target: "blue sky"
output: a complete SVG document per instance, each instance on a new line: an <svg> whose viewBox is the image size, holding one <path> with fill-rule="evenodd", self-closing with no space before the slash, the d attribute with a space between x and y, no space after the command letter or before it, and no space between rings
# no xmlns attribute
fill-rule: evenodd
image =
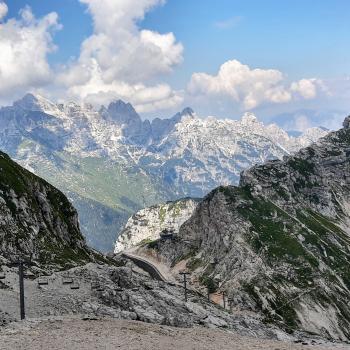
<svg viewBox="0 0 350 350"><path fill-rule="evenodd" d="M162 32L173 31L185 47L185 65L189 74L194 70L214 72L221 63L233 58L237 59L250 65L265 68L273 67L288 72L291 77L297 77L301 75L331 76L349 73L350 36L350 25L349 21L350 1L332 1L328 0L310 1L306 0L280 1L275 0L271 1L237 1L227 0L213 1L209 0L197 1L170 1L164 6L159 8L148 15L143 23L144 27L150 27ZM227 27L219 27L214 24L227 22Z"/></svg>
<svg viewBox="0 0 350 350"><path fill-rule="evenodd" d="M230 118L249 109L264 116L305 108L332 109L345 110L350 107L348 101L350 66L350 2L346 0L284 0L246 1L223 0L168 0L161 5L162 0L129 0L130 5L123 5L125 1L100 0L101 7L105 6L105 12L101 11L95 0L67 0L53 1L31 0L4 0L9 10L2 23L14 18L21 22L19 11L29 5L37 22L52 12L57 13L58 19L46 29L56 47L56 51L43 53L49 67L48 76L41 76L32 83L22 84L20 88L36 89L40 92L48 92L51 98L62 99L70 97L62 94L68 88L61 81L75 86L71 91L72 98L96 98L96 102L107 102L115 97L130 98L140 112L150 116L170 114L189 103L203 115L213 114ZM101 33L110 37L110 44L96 43L101 49L115 58L114 65L136 64L127 71L119 72L103 63L104 58L98 60L98 67L108 76L109 82L97 83L101 91L86 78L85 84L66 78L79 75L70 66L87 66L87 61L82 62L81 45L84 40L92 41L91 36L101 37ZM172 33L174 38L158 59L163 62L163 66L150 63L149 44L158 47L167 33ZM101 28L102 18L120 10L126 12L128 16L118 17L105 28ZM258 73L251 75L251 71L258 68L267 72L270 68L283 74L281 79L266 73L261 81ZM135 45L129 48L113 48L113 41L131 40L135 38ZM136 42L144 29L160 35L151 34L146 46ZM223 76L218 76L219 67L234 60L242 65L228 64ZM140 70L140 62L133 62L135 55L144 58L145 74ZM260 82L268 92L264 97L261 90L248 94ZM0 95L0 101L10 101L13 89ZM247 83L235 81L237 74L247 78ZM155 100L144 98L154 92L160 96ZM93 59L97 53L90 48L87 56ZM53 77L62 76L59 83L52 84ZM126 28L129 34L125 35L115 28ZM243 66L249 66L249 71L243 72ZM120 56L126 57L124 62L119 60ZM131 75L135 68L135 78ZM193 73L201 73L195 78ZM134 98L136 90L139 96Z"/></svg>

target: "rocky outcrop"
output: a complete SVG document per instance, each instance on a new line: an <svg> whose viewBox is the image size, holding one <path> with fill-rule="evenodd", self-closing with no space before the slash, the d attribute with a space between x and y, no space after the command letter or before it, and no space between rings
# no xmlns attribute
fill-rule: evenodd
<svg viewBox="0 0 350 350"><path fill-rule="evenodd" d="M9 262L19 259L25 259L37 263L42 267L65 267L88 262L99 256L87 247L79 228L77 212L61 192L43 180L23 168L14 162L5 154L0 151L0 256Z"/></svg>
<svg viewBox="0 0 350 350"><path fill-rule="evenodd" d="M129 219L125 227L119 234L115 246L114 252L118 253L124 250L129 249L143 243L146 243L160 238L160 234L164 231L173 233L177 233L181 225L191 216L199 201L198 199L186 198L171 202L162 203L140 210L132 216Z"/></svg>
<svg viewBox="0 0 350 350"><path fill-rule="evenodd" d="M278 324L290 331L301 329L335 339L350 340L350 242L350 131L346 120L344 129L331 133L315 144L302 150L293 156L287 156L282 160L271 161L242 172L239 186L220 187L213 191L199 204L191 218L185 222L173 242L158 242L158 254L162 254L172 265L184 259L188 268L203 288L207 287L226 291L235 309L254 310L264 315L266 321Z"/></svg>

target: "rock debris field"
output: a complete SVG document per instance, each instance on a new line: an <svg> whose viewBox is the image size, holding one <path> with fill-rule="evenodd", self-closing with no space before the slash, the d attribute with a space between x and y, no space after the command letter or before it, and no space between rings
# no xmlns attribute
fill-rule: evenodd
<svg viewBox="0 0 350 350"><path fill-rule="evenodd" d="M34 350L47 349L56 350L68 349L73 350L108 349L148 350L165 349L170 350L174 349L191 350L199 349L214 350L250 350L254 349L283 350L306 350L310 349L317 350L341 350L350 349L350 346L337 344L324 344L310 343L306 345L292 342L267 340L247 336L243 336L236 333L217 329L209 329L200 327L190 328L177 328L134 321L110 319L86 320L75 318L40 320L32 320L14 323L9 326L0 329L0 342L2 350Z"/></svg>
<svg viewBox="0 0 350 350"><path fill-rule="evenodd" d="M350 345L343 344L327 343L321 339L306 337L301 334L292 337L278 328L265 326L258 316L241 313L230 313L209 303L205 299L190 293L188 302L184 302L182 289L178 286L151 280L149 276L133 265L122 267L112 267L89 264L83 267L74 268L65 272L54 273L47 277L48 285L39 286L38 279L25 280L27 320L18 322L18 280L14 269L5 269L6 278L2 279L0 291L0 350L81 349L135 349L139 350L148 349L228 349L232 350L259 349L285 350L304 349L350 349ZM79 285L79 289L73 289L61 283L67 274ZM91 281L99 285L97 289L92 289Z"/></svg>

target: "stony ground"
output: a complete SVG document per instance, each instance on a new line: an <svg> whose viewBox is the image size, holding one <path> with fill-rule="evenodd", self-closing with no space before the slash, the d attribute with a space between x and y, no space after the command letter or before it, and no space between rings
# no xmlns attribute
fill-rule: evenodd
<svg viewBox="0 0 350 350"><path fill-rule="evenodd" d="M0 291L0 350L12 349L135 349L192 349L273 349L307 349L307 345L299 345L294 342L300 338L314 349L350 349L350 346L343 345L338 347L331 345L326 346L323 340L316 338L312 339L305 334L296 334L292 337L278 328L265 326L257 315L251 313L225 310L212 303L208 303L206 298L189 292L189 300L185 302L183 296L183 289L175 285L152 280L133 265L126 267L111 267L89 264L83 267L72 269L65 272L55 273L48 277L25 280L26 302L26 313L28 320L24 322L13 322L19 315L18 277L14 270L5 268L5 278L1 280ZM79 289L71 289L71 285L62 284L68 275L79 285ZM39 285L38 281L43 279L47 281L48 285ZM96 280L101 288L92 287ZM278 339L286 342L279 342L271 339ZM144 323L131 320L145 321Z"/></svg>
<svg viewBox="0 0 350 350"><path fill-rule="evenodd" d="M201 328L183 329L151 324L135 321L109 319L93 320L71 319L30 321L15 323L7 327L0 329L0 349L5 350L44 350L48 349L53 350L81 350L100 349L107 350L111 349L139 350L156 349L169 350L195 350L199 349L208 350L259 350L306 350L310 349L317 350L341 350L350 349L350 345L309 343L305 344L259 339L240 335L236 333L230 333L224 330Z"/></svg>
<svg viewBox="0 0 350 350"><path fill-rule="evenodd" d="M234 314L208 302L206 297L189 292L187 302L185 302L183 288L179 286L154 280L132 264L127 267L112 267L88 264L86 266L72 269L64 272L58 272L46 277L25 280L25 294L26 316L31 319L46 317L82 315L113 317L119 319L128 319L180 327L190 327L199 325L239 330L244 334L264 335L275 338L281 333L278 328L273 329L264 325L258 315L248 315ZM7 323L11 320L19 318L19 303L18 276L14 269L5 268L5 279L1 279L0 292L0 323ZM69 274L73 284L62 284ZM47 284L39 285L39 280L45 280ZM79 289L71 289L74 284L79 285ZM93 287L93 283L98 283L97 287Z"/></svg>

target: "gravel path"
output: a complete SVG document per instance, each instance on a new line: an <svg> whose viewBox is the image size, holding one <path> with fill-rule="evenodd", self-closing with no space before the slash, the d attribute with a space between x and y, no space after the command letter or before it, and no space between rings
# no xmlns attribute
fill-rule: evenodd
<svg viewBox="0 0 350 350"><path fill-rule="evenodd" d="M65 350L89 350L94 349L113 350L117 349L126 350L223 350L299 350L349 350L350 346L330 344L326 345L313 344L305 345L286 342L256 339L220 330L215 330L203 328L193 328L187 329L175 328L133 321L109 319L97 320L63 319L59 320L31 321L14 323L11 327L0 329L0 349L5 350Z"/></svg>

